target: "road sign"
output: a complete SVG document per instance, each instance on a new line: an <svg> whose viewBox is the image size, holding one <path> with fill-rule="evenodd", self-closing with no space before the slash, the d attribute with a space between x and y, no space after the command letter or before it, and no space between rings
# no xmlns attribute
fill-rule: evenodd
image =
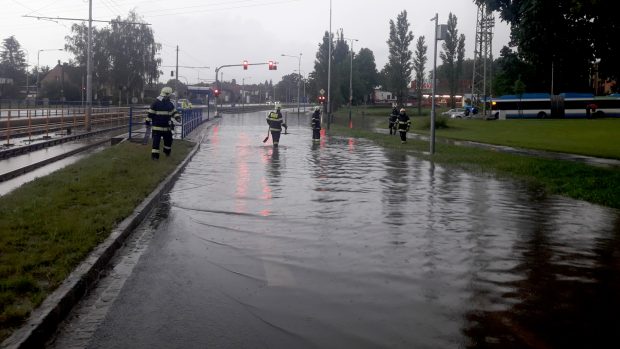
<svg viewBox="0 0 620 349"><path fill-rule="evenodd" d="M323 89L322 89L318 92L322 95L326 94L325 93L325 90Z"/></svg>

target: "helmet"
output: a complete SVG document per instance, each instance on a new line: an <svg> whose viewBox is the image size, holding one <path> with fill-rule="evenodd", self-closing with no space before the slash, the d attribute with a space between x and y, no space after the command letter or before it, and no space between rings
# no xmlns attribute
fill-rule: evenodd
<svg viewBox="0 0 620 349"><path fill-rule="evenodd" d="M165 86L167 87L163 87L160 93L161 96L166 97L170 96L173 92L172 88Z"/></svg>
<svg viewBox="0 0 620 349"><path fill-rule="evenodd" d="M407 111L403 108L401 108L400 111L400 113L404 113Z"/></svg>

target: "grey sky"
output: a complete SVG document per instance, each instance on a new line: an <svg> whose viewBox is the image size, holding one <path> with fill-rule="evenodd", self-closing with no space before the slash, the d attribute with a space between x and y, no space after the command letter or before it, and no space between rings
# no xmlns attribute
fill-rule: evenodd
<svg viewBox="0 0 620 349"><path fill-rule="evenodd" d="M246 72L239 68L223 69L225 81L235 77L241 83L242 78L251 84L273 79L277 83L282 75L291 73L297 69L298 59L279 56L283 54L294 55L302 54L302 74L312 71L316 52L324 33L329 27L329 0L149 0L93 0L93 19L107 20L118 16L125 17L132 7L153 27L156 41L163 45L161 57L165 66L175 65L175 46L179 45L179 64L186 66L208 66L212 69L179 69L180 80L192 84L201 79L213 79L215 66L241 63L245 58L251 63L278 60L278 71L270 71L265 67L251 67ZM426 35L431 65L433 24L430 20L437 11L441 23L446 23L449 11L457 15L459 32L466 35L466 57L473 57L476 8L472 0L390 0L376 1L332 0L332 31L343 29L345 37L359 39L354 46L355 52L364 46L374 52L378 69L382 68L387 60L388 51L386 42L389 32L389 20L394 19L401 10L406 9L415 40L421 35ZM2 11L0 15L0 40L13 35L29 53L28 62L36 66L38 49L64 48L64 37L70 33L71 21L54 22L21 17L25 15L82 18L88 18L88 0L0 0ZM509 40L509 28L497 17L493 49L495 56ZM67 52L46 51L40 53L40 64L54 66L58 60L66 61L72 57ZM168 80L171 68L161 68L165 72L161 80ZM104 23L94 23L96 27L106 26Z"/></svg>

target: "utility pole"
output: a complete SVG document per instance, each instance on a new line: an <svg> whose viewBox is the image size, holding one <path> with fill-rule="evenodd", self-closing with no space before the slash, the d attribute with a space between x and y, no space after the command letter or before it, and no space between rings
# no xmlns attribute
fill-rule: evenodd
<svg viewBox="0 0 620 349"><path fill-rule="evenodd" d="M328 43L329 47L328 52L328 82L327 105L327 112L328 118L327 129L330 130L331 120L331 67L332 45L332 0L330 0L329 23L329 38Z"/></svg>
<svg viewBox="0 0 620 349"><path fill-rule="evenodd" d="M87 108L85 116L86 131L89 132L91 131L91 125L92 103L92 0L89 0L89 23L88 27L87 62Z"/></svg>
<svg viewBox="0 0 620 349"><path fill-rule="evenodd" d="M352 97L353 99L352 90L352 77L353 57L354 52L353 47L353 45L354 41L358 41L358 39L349 39L345 38L346 40L350 40L351 41L350 60L350 81L349 88L350 92L349 101L349 122L351 121L352 117Z"/></svg>
<svg viewBox="0 0 620 349"><path fill-rule="evenodd" d="M178 101L179 96L178 89L178 78L179 80L178 71L178 63L179 51L179 47L177 44L176 49L176 59L175 82L175 86L176 100Z"/></svg>

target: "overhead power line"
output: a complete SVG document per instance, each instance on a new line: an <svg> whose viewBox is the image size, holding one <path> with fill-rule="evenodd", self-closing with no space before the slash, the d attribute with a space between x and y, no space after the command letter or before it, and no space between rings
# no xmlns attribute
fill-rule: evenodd
<svg viewBox="0 0 620 349"><path fill-rule="evenodd" d="M30 15L25 15L21 17L25 17L34 18L41 20L59 20L80 21L88 21L88 19L77 18L55 17L34 16ZM111 23L109 24L116 23L128 24L143 25L151 25L150 23L134 22L125 21L109 20L97 20L93 19L92 22Z"/></svg>

